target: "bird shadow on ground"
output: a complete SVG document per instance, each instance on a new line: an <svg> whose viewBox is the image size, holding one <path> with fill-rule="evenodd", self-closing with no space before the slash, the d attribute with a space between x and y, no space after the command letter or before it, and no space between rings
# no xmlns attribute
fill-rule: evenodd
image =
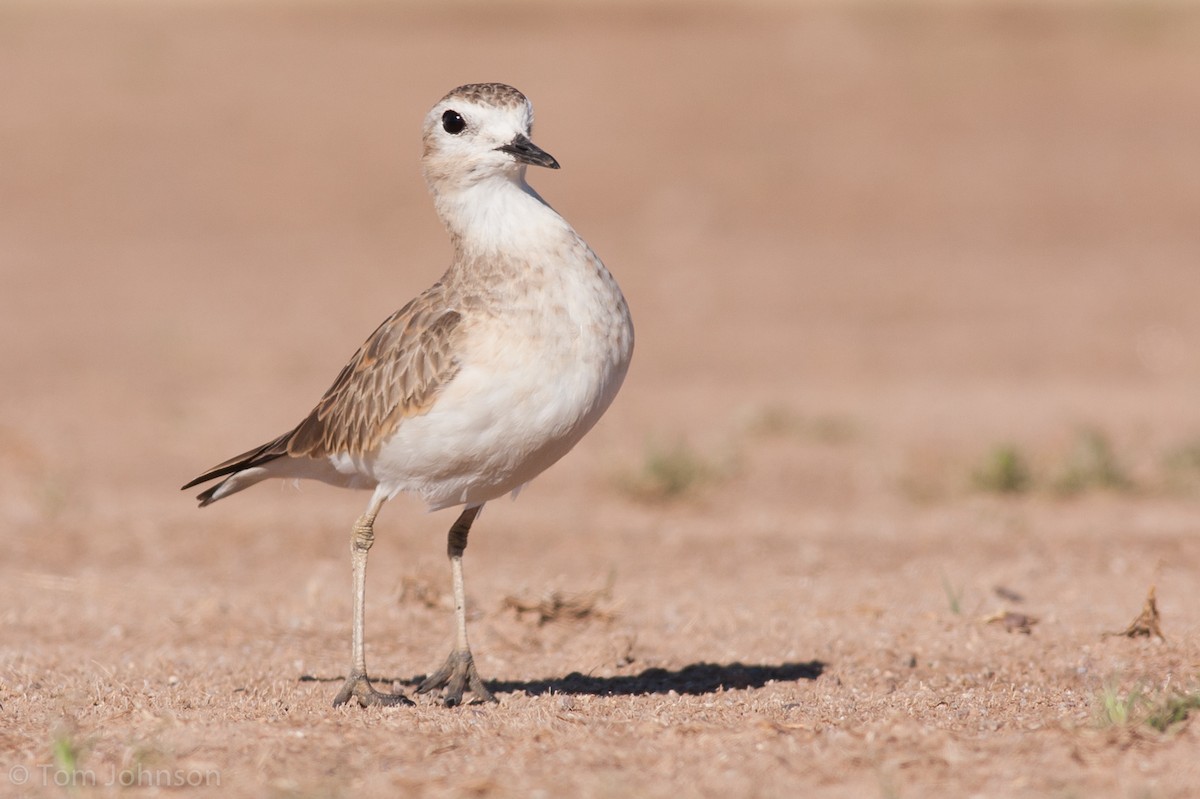
<svg viewBox="0 0 1200 799"><path fill-rule="evenodd" d="M493 681L488 686L495 692L521 692L534 696L548 693L603 696L663 694L673 691L679 694L700 695L725 690L762 687L771 682L790 682L816 679L823 672L824 664L818 661L802 663L786 663L774 665L732 663L726 664L694 663L677 670L650 668L637 674L604 677L590 676L574 672L561 678L527 681Z"/></svg>
<svg viewBox="0 0 1200 799"><path fill-rule="evenodd" d="M691 664L677 670L650 667L637 674L602 677L585 675L575 672L559 678L525 681L487 681L488 688L496 693L522 693L533 696L552 694L609 696L664 694L673 691L678 694L701 695L726 690L762 687L771 682L794 682L802 680L814 680L822 674L826 664L816 660L796 663L789 662L776 665L732 663L720 664L702 662ZM379 678L376 682L382 684L393 682L413 686L423 681L425 674L409 679ZM299 681L341 682L344 678L302 675Z"/></svg>

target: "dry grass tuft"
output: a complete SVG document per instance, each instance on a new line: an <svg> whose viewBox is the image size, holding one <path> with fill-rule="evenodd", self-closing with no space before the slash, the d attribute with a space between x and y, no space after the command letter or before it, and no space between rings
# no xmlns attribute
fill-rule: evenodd
<svg viewBox="0 0 1200 799"><path fill-rule="evenodd" d="M538 626L553 622L561 622L590 620L609 621L615 618L615 613L610 609L601 606L611 601L614 576L610 575L609 579L602 588L576 593L569 593L553 590L533 601L510 595L503 600L503 608L514 610L521 619L531 614L536 618Z"/></svg>
<svg viewBox="0 0 1200 799"><path fill-rule="evenodd" d="M1103 637L1115 636L1136 637L1156 637L1165 641L1160 625L1160 617L1156 601L1156 586L1151 585L1142 610L1129 626L1122 631L1105 633Z"/></svg>
<svg viewBox="0 0 1200 799"><path fill-rule="evenodd" d="M842 444L854 440L858 433L857 426L850 418L834 415L805 416L785 405L767 405L742 414L741 427L746 434L763 438L803 438L814 442L828 444Z"/></svg>
<svg viewBox="0 0 1200 799"><path fill-rule="evenodd" d="M1073 447L1054 486L1059 494L1073 495L1092 490L1128 490L1134 487L1133 482L1118 459L1108 438L1101 430L1094 428L1084 428L1078 433Z"/></svg>
<svg viewBox="0 0 1200 799"><path fill-rule="evenodd" d="M411 603L430 609L443 609L454 606L446 593L442 589L440 583L435 583L427 578L404 576L401 582L397 599L397 603L404 604Z"/></svg>
<svg viewBox="0 0 1200 799"><path fill-rule="evenodd" d="M714 459L703 456L685 441L681 439L669 446L651 444L647 446L642 463L639 468L618 477L618 485L627 495L644 502L660 502L678 499L695 494L703 486L713 482L728 471L720 466Z"/></svg>
<svg viewBox="0 0 1200 799"><path fill-rule="evenodd" d="M981 619L984 624L1001 624L1006 631L1011 633L1016 632L1028 635L1032 633L1032 627L1038 623L1039 618L1026 614L1013 611L999 611Z"/></svg>
<svg viewBox="0 0 1200 799"><path fill-rule="evenodd" d="M1167 486L1171 489L1183 493L1194 493L1200 489L1200 439L1196 439L1170 450L1163 459L1163 468L1166 475Z"/></svg>

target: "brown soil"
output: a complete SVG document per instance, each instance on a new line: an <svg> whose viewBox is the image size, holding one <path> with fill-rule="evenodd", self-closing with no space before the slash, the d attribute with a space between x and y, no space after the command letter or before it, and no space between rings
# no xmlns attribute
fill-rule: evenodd
<svg viewBox="0 0 1200 799"><path fill-rule="evenodd" d="M1200 13L1188 5L813 4L694 10L662 5L439 9L410 4L4 5L0 13L0 560L0 794L279 796L1193 796L1200 784L1200 721L1183 720L1160 732L1143 719L1200 684ZM536 187L583 232L624 285L638 324L638 351L623 394L591 437L514 502L494 502L476 528L466 560L476 659L500 704L362 710L329 706L349 653L349 531L367 496L318 486L265 485L201 512L177 487L202 469L295 423L374 324L440 275L449 251L418 176L418 127L427 108L451 86L500 79L524 89L540 112L536 138L565 168L533 175ZM453 517L403 500L385 507L372 556L367 616L368 664L400 690L441 661L452 637L443 536ZM1153 584L1164 638L1112 636L1135 621ZM1022 477L1005 444L1028 466L1028 490L1009 496L988 489Z"/></svg>

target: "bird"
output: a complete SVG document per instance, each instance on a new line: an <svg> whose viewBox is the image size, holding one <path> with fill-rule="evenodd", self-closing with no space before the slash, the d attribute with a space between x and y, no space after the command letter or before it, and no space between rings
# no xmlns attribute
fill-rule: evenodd
<svg viewBox="0 0 1200 799"><path fill-rule="evenodd" d="M558 161L532 141L533 106L523 93L504 83L476 83L455 87L431 108L423 122L422 174L453 249L451 264L438 281L383 321L356 351L310 413L284 434L212 467L184 485L183 490L219 479L196 497L203 508L269 478L307 479L371 492L367 507L351 528L353 607L350 670L333 703L335 707L353 701L364 707L412 704L407 695L377 690L369 680L364 653L365 576L375 520L385 502L404 492L424 502L430 511L462 508L446 536L454 602L454 644L443 664L416 687L417 694L437 692L446 707L461 705L468 690L477 702L497 701L478 674L468 640L462 561L471 527L487 502L518 491L569 452L605 413L623 384L633 353L634 331L628 304L617 282L589 245L525 180L528 166L560 169Z"/></svg>

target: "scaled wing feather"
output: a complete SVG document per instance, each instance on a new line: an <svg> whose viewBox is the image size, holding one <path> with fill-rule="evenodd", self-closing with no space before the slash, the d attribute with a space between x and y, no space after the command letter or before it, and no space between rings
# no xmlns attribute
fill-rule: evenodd
<svg viewBox="0 0 1200 799"><path fill-rule="evenodd" d="M368 339L345 367L314 409L293 431L286 446L289 456L319 457L341 453L357 456L371 452L390 436L404 418L424 413L432 404L440 391L457 373L460 364L454 356L454 346L462 316L448 306L443 288L439 283L389 317Z"/></svg>

